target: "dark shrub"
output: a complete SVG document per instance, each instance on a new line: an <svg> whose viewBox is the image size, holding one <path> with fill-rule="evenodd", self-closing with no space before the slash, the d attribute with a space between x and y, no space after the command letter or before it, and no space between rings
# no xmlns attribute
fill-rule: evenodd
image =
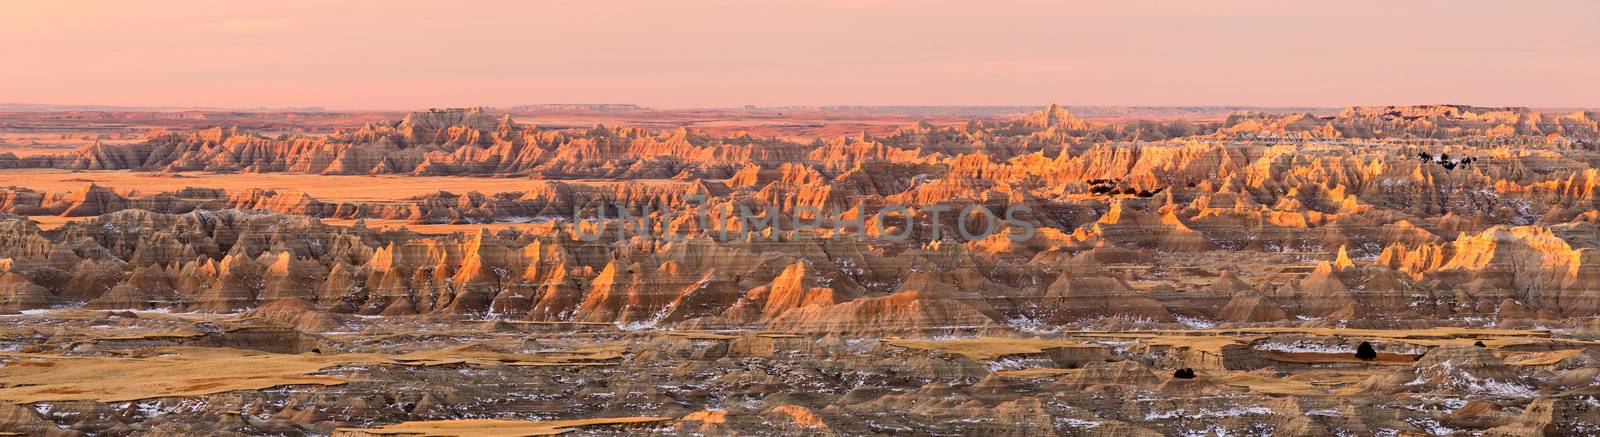
<svg viewBox="0 0 1600 437"><path fill-rule="evenodd" d="M1369 361L1373 360L1377 357L1377 353L1373 347L1369 342L1363 341L1358 347L1355 353L1356 358Z"/></svg>

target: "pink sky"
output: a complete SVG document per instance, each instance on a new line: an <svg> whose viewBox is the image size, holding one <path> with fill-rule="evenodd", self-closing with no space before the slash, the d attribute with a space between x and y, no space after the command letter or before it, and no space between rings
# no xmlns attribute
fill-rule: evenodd
<svg viewBox="0 0 1600 437"><path fill-rule="evenodd" d="M542 103L635 103L658 107L761 105L1032 105L1036 104L1341 106L1365 104L1453 103L1550 107L1600 107L1600 2L1584 0L1521 2L1479 1L1131 1L1101 2L871 0L850 2L698 0L682 2L545 1L270 1L62 1L9 3L0 12L0 103L30 103L239 107L278 106L378 109Z"/></svg>

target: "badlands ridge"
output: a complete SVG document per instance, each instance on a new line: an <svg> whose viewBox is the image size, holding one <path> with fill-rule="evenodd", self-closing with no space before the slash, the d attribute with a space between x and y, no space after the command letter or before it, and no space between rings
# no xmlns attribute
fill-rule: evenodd
<svg viewBox="0 0 1600 437"><path fill-rule="evenodd" d="M306 193L193 187L158 193L124 193L90 183L69 192L42 192L18 186L0 192L0 210L21 216L85 217L46 231L19 216L4 220L2 309L14 311L77 304L98 308L227 312L274 304L361 315L464 314L539 320L798 329L861 333L946 326L1016 328L1006 321L1029 320L1052 325L1107 321L1248 323L1296 321L1368 325L1468 317L1581 323L1600 312L1600 258L1596 254L1596 112L1553 117L1525 110L1444 107L1350 108L1335 116L1237 114L1217 123L1089 123L1055 107L1017 119L943 127L916 124L889 135L796 141L617 128L551 132L471 110L437 110L322 137L265 137L229 129L159 134L139 143L85 146L71 154L3 159L3 166L98 170L469 175L533 178L523 192L440 192L378 202L321 201ZM530 222L527 226L432 236L321 223L313 218L402 220L412 223ZM972 205L1021 214L986 238L966 242L961 231L983 227L981 214L956 229L954 213ZM617 209L650 215L649 232L625 233ZM838 229L853 219L865 226L866 239ZM741 207L772 223L738 220Z"/></svg>
<svg viewBox="0 0 1600 437"><path fill-rule="evenodd" d="M522 425L484 422L394 422L454 419L621 419L529 428L695 434L763 433L775 422L787 433L1217 434L1578 433L1600 429L1600 346L1589 339L1600 335L1600 112L1546 113L1527 109L1439 106L1353 107L1331 115L1236 113L1214 120L1082 119L1055 105L1023 116L912 124L889 133L804 137L629 127L543 128L476 109L432 110L326 133L267 133L232 127L152 132L135 141L95 142L64 154L0 154L0 168L24 181L0 191L0 311L8 314L6 367L0 397L20 406L0 411L0 429L34 433L368 433ZM199 365L253 362L266 353L297 361L259 384L196 389L192 379L130 398L50 372L70 362L142 372L133 360L164 360ZM385 199L320 196L315 189L187 186L198 175L280 174L306 178L472 177L525 189L451 192L421 186ZM973 206L1018 213L979 238L965 238L954 213ZM161 180L168 189L123 189L108 181L133 176ZM1363 340L1381 346L1374 362L1346 357ZM532 381L514 390L481 385L508 378ZM557 414L557 392L570 397L574 414ZM97 335L95 326L138 328L121 335ZM765 224L737 218L742 210L761 211ZM642 217L637 223L611 220L620 209ZM1198 371L1198 378L1173 378L1180 367Z"/></svg>

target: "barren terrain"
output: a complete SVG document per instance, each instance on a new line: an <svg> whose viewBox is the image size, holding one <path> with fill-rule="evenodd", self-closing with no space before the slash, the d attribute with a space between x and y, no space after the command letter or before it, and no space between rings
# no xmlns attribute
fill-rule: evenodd
<svg viewBox="0 0 1600 437"><path fill-rule="evenodd" d="M0 118L0 316L0 431L37 435L331 435L765 434L1260 435L1578 435L1600 433L1600 113L1444 105L1347 108L1327 111L1100 108L1089 118L1054 105L1021 114L999 109L813 108L660 111L625 106L559 106L439 110L408 113L16 112ZM979 206L998 217L978 236L981 216L957 221L958 212Z"/></svg>

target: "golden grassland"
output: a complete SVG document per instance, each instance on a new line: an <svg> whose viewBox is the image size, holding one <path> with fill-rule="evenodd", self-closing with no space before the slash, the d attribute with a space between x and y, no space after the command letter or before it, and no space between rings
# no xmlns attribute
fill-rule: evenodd
<svg viewBox="0 0 1600 437"><path fill-rule="evenodd" d="M459 338L461 346L405 353L282 354L235 348L175 346L130 350L106 350L95 356L25 353L0 353L0 401L22 404L49 401L88 400L114 402L167 397L184 397L294 385L337 385L349 382L344 377L324 372L343 365L594 366L616 365L627 353L628 341L587 341L558 350L529 353L504 352L524 345L525 338L468 330L450 330L439 332L349 333L338 336L356 336L378 341ZM882 344L912 350L941 352L983 361L1010 356L1046 353L1055 349L1105 347L1089 341L1119 338L1136 345L1193 352L1219 352L1226 346L1245 346L1274 333L1350 339L1375 339L1433 347L1470 345L1479 340L1513 366L1550 366L1578 356L1590 342L1552 337L1548 331L1465 328L1390 330L1327 328L1252 328L1118 332L1077 331L1050 338L977 337L973 338L887 338ZM1361 361L1346 353L1294 352L1256 350L1258 357L1281 363L1333 364L1337 367L1294 370L1287 375L1261 372L1202 371L1203 378L1218 384L1270 395L1297 396L1338 395L1390 366L1412 366L1418 356L1381 351L1377 360ZM89 340L158 338L179 340L204 335L192 329L175 326L144 332L128 327L86 329L83 334ZM213 322L232 329L266 323L260 319L178 313L139 312L139 319L173 322ZM725 341L751 337L794 337L774 332L669 331L649 334L697 340ZM1024 379L1067 377L1081 373L1082 369L1030 368L995 370L996 376ZM48 316L63 320L95 321L111 312L86 310L54 310ZM1529 351L1507 350L1502 347L1531 344L1548 346ZM0 329L19 336L34 328ZM377 431L404 434L385 426ZM1167 370L1151 370L1165 379ZM484 320L464 320L460 323L480 323Z"/></svg>
<svg viewBox="0 0 1600 437"><path fill-rule="evenodd" d="M1080 369L1050 368L1028 368L1026 369L1001 370L993 372L998 376L1010 378L1027 379L1047 378L1074 374L1080 372Z"/></svg>
<svg viewBox="0 0 1600 437"><path fill-rule="evenodd" d="M36 156L41 156L56 155L71 151L73 147L48 146L0 145L0 153L9 153L21 158Z"/></svg>
<svg viewBox="0 0 1600 437"><path fill-rule="evenodd" d="M1583 349L1567 349L1545 352L1533 352L1510 354L1505 359L1506 364L1517 366L1542 366L1553 365L1583 353Z"/></svg>
<svg viewBox="0 0 1600 437"><path fill-rule="evenodd" d="M74 357L31 354L5 354L4 367L0 367L0 380L5 381L6 387L0 389L0 400L23 404L46 401L91 400L103 402L117 402L151 398L196 396L229 391L263 389L277 386L307 384L340 385L346 381L338 377L311 375L325 368L350 362L352 357L272 354L228 348L167 348L153 356L140 358Z"/></svg>
<svg viewBox="0 0 1600 437"><path fill-rule="evenodd" d="M1216 382L1226 385L1245 388L1255 392L1272 395L1314 396L1328 394L1325 390L1305 381L1269 376L1246 372L1234 372L1214 378Z"/></svg>
<svg viewBox="0 0 1600 437"><path fill-rule="evenodd" d="M622 348L597 346L562 352L531 354L501 353L479 344L462 347L395 355L379 354L278 354L233 348L171 347L152 349L131 357L87 357L18 353L0 353L0 400L21 404L48 401L85 400L115 402L164 397L187 397L241 390L254 390L286 385L338 385L346 382L343 378L315 374L325 369L348 364L390 364L416 366L459 364L474 365L547 366L607 365L622 355Z"/></svg>
<svg viewBox="0 0 1600 437"><path fill-rule="evenodd" d="M606 418L548 421L538 421L495 419L474 419L419 421L411 421L375 428L339 428L334 431L333 436L355 437L360 436L401 436L434 437L459 436L464 437L507 437L556 435L568 432L573 428L589 426L616 425L627 425L658 422L669 420L662 417L614 417Z"/></svg>
<svg viewBox="0 0 1600 437"><path fill-rule="evenodd" d="M897 338L891 338L884 341L890 345L910 349L937 351L962 355L975 360L989 360L1009 355L1034 354L1052 349L1069 348L1098 348L1102 346L1066 341L1054 340L983 337L970 339L932 340Z"/></svg>
<svg viewBox="0 0 1600 437"><path fill-rule="evenodd" d="M1383 340L1426 347L1451 346L1469 346L1481 341L1488 347L1497 349L1509 345L1562 343L1577 347L1600 344L1594 341L1571 339L1552 339L1549 331L1490 328L1440 327L1421 329L1392 329L1263 327L1253 328L1129 331L1079 331L1071 334L1080 337L1124 338L1155 346L1176 347L1209 352L1220 352L1221 348L1229 345L1242 344L1270 335L1281 334L1300 334L1323 337Z"/></svg>

